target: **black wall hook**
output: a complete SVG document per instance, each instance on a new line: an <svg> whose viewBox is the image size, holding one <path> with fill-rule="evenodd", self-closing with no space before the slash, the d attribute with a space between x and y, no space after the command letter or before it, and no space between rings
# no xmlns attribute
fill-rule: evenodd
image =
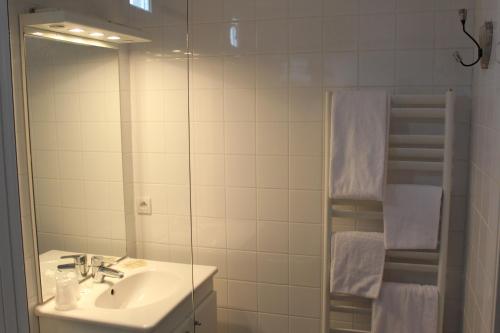
<svg viewBox="0 0 500 333"><path fill-rule="evenodd" d="M479 62L483 56L483 50L479 44L472 35L467 32L465 26L467 18L467 9L460 9L459 11L459 15L462 26L463 32L474 42L477 47L478 52L477 50L478 55L477 59L473 62L469 64L464 63L462 58L459 52L455 51L453 55L455 58L457 62L461 63L464 67L469 67L473 66Z"/></svg>

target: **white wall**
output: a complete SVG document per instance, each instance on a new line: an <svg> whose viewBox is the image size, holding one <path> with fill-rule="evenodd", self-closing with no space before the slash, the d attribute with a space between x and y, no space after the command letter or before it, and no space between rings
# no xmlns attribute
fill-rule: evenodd
<svg viewBox="0 0 500 333"><path fill-rule="evenodd" d="M56 42L42 39L30 38L26 40L30 140L39 254L53 249L86 253L99 253L120 256L125 255L125 223L120 111L118 54L115 50Z"/></svg>
<svg viewBox="0 0 500 333"><path fill-rule="evenodd" d="M188 107L188 64L186 56L187 4L186 0L171 0L153 3L153 15L136 10L130 12L130 24L139 27L148 32L152 39L152 43L132 45L129 53L130 75L130 113L124 125L125 133L130 140L131 175L135 202L131 203L133 213L140 197L150 197L152 204L152 215L135 215L137 241L136 246L138 255L146 258L191 263L191 242L189 158ZM171 50L180 50L175 54Z"/></svg>
<svg viewBox="0 0 500 333"><path fill-rule="evenodd" d="M500 216L500 150L498 146L500 142L500 100L498 96L500 85L500 67L498 63L500 57L498 53L499 33L497 23L500 18L500 1L476 1L475 36L479 35L479 26L488 20L494 21L494 46L489 69L480 69L478 64L474 70L473 93L474 106L472 120L471 163L470 177L471 181L469 207L467 254L467 263L465 287L464 332L497 332L500 327L494 327L495 307L497 303L497 283L499 275L498 253Z"/></svg>

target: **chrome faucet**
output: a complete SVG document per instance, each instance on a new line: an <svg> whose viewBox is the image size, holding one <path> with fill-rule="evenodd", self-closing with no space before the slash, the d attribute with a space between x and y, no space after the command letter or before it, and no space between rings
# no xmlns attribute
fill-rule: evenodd
<svg viewBox="0 0 500 333"><path fill-rule="evenodd" d="M88 265L87 264L87 255L85 254L75 254L73 255L69 255L61 256L60 259L73 259L75 263L71 264L66 264L60 265L59 264L58 269L62 269L75 268L75 271L80 274L81 277L86 277L88 273L89 269Z"/></svg>
<svg viewBox="0 0 500 333"><path fill-rule="evenodd" d="M124 277L124 273L122 272L105 266L106 262L102 256L92 256L91 261L92 275L94 282L103 283L106 276L120 279Z"/></svg>

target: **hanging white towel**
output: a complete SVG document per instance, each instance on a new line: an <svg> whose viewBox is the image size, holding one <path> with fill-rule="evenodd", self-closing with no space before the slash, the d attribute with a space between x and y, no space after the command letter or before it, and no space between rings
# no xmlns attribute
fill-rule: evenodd
<svg viewBox="0 0 500 333"><path fill-rule="evenodd" d="M383 283L379 298L373 302L372 321L372 333L432 333L437 332L438 310L438 288L434 286L426 286L413 284L391 283Z"/></svg>
<svg viewBox="0 0 500 333"><path fill-rule="evenodd" d="M442 189L441 187L426 185L388 185L386 188L385 198L383 204L384 226L385 245L386 249L436 249L438 240Z"/></svg>
<svg viewBox="0 0 500 333"><path fill-rule="evenodd" d="M341 199L361 199L382 201L385 181L389 114L388 109L388 97L385 91L346 91L335 92L332 102L330 170L330 197Z"/></svg>
<svg viewBox="0 0 500 333"><path fill-rule="evenodd" d="M354 295L374 299L378 297L382 281L385 257L385 252L383 238L383 234L372 232L339 232L332 235L332 250L331 272L330 291L333 293L340 293Z"/></svg>

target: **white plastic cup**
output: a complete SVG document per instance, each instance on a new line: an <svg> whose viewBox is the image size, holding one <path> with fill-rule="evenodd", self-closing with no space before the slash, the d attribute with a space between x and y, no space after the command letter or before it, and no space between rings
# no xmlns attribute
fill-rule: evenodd
<svg viewBox="0 0 500 333"><path fill-rule="evenodd" d="M56 276L56 291L55 306L56 310L67 311L76 308L80 293L78 281L74 272L58 272Z"/></svg>

